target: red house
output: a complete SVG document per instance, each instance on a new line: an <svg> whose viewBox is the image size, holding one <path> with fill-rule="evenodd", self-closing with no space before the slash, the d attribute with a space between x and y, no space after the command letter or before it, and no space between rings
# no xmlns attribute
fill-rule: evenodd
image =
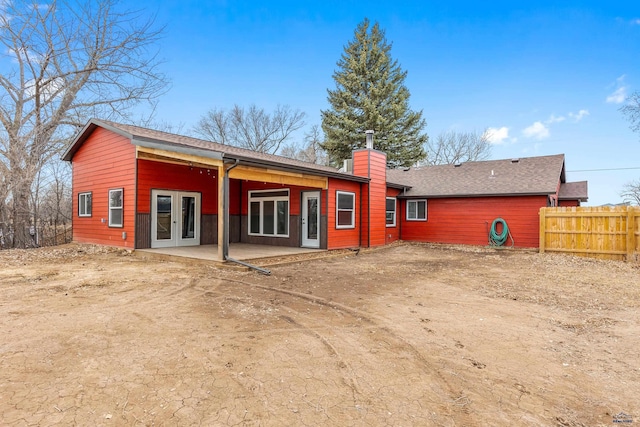
<svg viewBox="0 0 640 427"><path fill-rule="evenodd" d="M565 174L564 155L546 156L473 162L450 165L431 166L401 170L389 170L386 177L389 182L402 183L408 186L401 192L401 209L408 212L401 224L401 239L415 241L482 245L487 244L489 230L496 217L506 221L515 245L519 247L539 247L539 211L541 207L556 206L578 206L587 199L587 182L566 183ZM417 218L412 213L414 209L418 209Z"/></svg>
<svg viewBox="0 0 640 427"><path fill-rule="evenodd" d="M73 232L75 241L102 244L134 249L217 244L219 260L227 259L229 244L241 242L267 245L332 249L380 246L396 240L477 244L487 244L487 223L499 216L506 220L518 246L538 247L538 209L543 206L575 203L586 200L586 184L565 184L563 155L395 170L386 169L386 154L372 149L373 139L368 135L368 148L354 151L351 172L144 128L93 119L78 133L62 157L73 166Z"/></svg>

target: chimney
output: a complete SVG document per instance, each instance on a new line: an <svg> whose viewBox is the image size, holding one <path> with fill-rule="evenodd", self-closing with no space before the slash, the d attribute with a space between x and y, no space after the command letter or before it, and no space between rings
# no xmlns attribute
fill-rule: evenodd
<svg viewBox="0 0 640 427"><path fill-rule="evenodd" d="M365 131L366 139L366 148L369 149L373 149L373 137L374 131L372 130L367 130Z"/></svg>

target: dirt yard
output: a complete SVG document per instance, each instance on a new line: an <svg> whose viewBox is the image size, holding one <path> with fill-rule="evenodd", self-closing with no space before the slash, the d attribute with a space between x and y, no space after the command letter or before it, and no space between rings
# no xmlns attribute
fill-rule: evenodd
<svg viewBox="0 0 640 427"><path fill-rule="evenodd" d="M640 422L640 269L638 265L518 251L423 245L396 245L375 251L341 252L327 258L273 266L271 277L248 271L216 268L204 262L148 259L122 251L89 246L69 245L55 249L0 252L0 426L84 425L125 426L159 425L334 426L612 426Z"/></svg>

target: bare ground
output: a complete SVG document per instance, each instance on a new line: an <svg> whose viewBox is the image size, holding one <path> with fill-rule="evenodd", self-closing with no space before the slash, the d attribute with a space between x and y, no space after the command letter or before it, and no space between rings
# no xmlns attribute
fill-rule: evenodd
<svg viewBox="0 0 640 427"><path fill-rule="evenodd" d="M274 426L293 425L378 426L395 425L476 426L494 425L553 426L611 426L623 421L640 422L640 269L637 265L517 251L426 245L398 245L358 254L340 253L331 257L270 267L273 274L267 277L254 272L214 268L211 264L186 260L144 259L123 251L80 245L70 245L54 249L0 252L0 425L18 426L35 425L221 425Z"/></svg>

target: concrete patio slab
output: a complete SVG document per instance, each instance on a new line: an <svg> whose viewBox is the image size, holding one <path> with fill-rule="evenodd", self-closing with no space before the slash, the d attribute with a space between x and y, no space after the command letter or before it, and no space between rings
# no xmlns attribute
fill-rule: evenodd
<svg viewBox="0 0 640 427"><path fill-rule="evenodd" d="M229 257L242 261L254 260L259 259L311 253L319 253L326 252L325 250L302 248L261 245L240 243L234 243L229 246ZM147 249L137 249L136 252L169 256L182 257L219 262L217 255L217 245L202 245L198 246Z"/></svg>

